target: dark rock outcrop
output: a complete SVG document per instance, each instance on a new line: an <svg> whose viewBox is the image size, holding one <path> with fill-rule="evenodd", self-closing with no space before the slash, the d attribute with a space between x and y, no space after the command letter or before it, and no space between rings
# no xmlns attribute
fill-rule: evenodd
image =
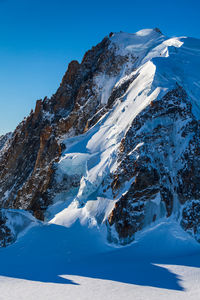
<svg viewBox="0 0 200 300"><path fill-rule="evenodd" d="M114 196L119 198L115 206L108 219L109 226L114 226L119 236L120 243L125 243L134 237L134 233L142 229L147 222L153 222L159 217L165 215L170 216L174 210L178 215L178 211L174 208L181 203L189 202L189 206L186 205L183 211L181 224L185 230L193 229L196 235L199 216L197 207L199 206L200 180L199 176L200 172L199 150L200 148L199 129L199 125L192 113L192 108L185 92L179 85L177 88L167 93L163 98L152 103L135 118L132 125L122 140L118 159L119 166L115 173L114 178L111 184ZM157 209L154 207L152 214L147 212L147 207L156 201L153 199L158 199ZM130 182L130 186L127 192L120 197L120 193L127 182ZM196 199L195 205L191 205L190 199ZM195 217L196 223L191 220ZM191 222L185 221L190 218ZM162 213L165 208L166 213Z"/></svg>
<svg viewBox="0 0 200 300"><path fill-rule="evenodd" d="M1 210L0 211L0 247L4 247L14 242L15 241L15 237L12 232L10 228L9 227L6 223L7 223L7 218L5 214L5 211Z"/></svg>
<svg viewBox="0 0 200 300"><path fill-rule="evenodd" d="M32 212L36 218L43 220L45 212L57 188L53 186L55 170L55 165L59 158L62 152L62 144L58 141L63 135L74 136L83 133L96 123L101 116L101 110L105 113L107 109L102 107L101 98L101 91L97 84L96 78L103 73L109 76L116 76L120 71L123 65L127 62L128 58L120 55L116 56L113 47L109 48L110 41L107 36L103 41L86 53L81 64L74 60L69 64L68 69L62 80L61 84L56 93L50 99L38 100L36 103L35 111L31 111L30 115L18 125L12 136L6 150L1 153L0 162L0 203L1 207L6 208L24 209ZM5 142L6 137L0 139L2 147ZM63 184L61 189L66 190L66 186Z"/></svg>
<svg viewBox="0 0 200 300"><path fill-rule="evenodd" d="M50 99L37 100L35 110L19 124L14 132L0 137L0 246L5 246L16 240L17 235L9 225L9 217L5 211L25 210L30 211L38 220L44 220L49 206L57 194L66 193L79 189L82 174L75 173L70 175L63 173L59 181L56 177L59 159L67 147L67 138L85 134L96 124L108 116L117 105L123 103L125 96L140 74L141 69L135 70L142 59L136 50L138 57L127 51L121 53L115 44L110 42L114 35L110 33L109 37L104 38L101 43L94 47L85 54L81 63L74 61L70 63L67 70L57 91ZM115 204L106 220L109 241L123 244L127 244L133 240L136 232L163 217L174 216L184 229L190 233L200 242L200 224L200 131L199 122L193 113L189 97L180 85L174 84L174 88L163 93L161 97L144 105L134 117L131 117L118 141L112 142L117 144L114 160L117 156L115 167L112 171L107 171L103 181L99 180L98 192L105 197L107 191ZM153 31L153 37L157 32L162 41L160 30L156 27ZM25 225L32 221L22 215ZM142 53L148 57L147 48L143 47ZM104 219L103 212L99 219L102 223ZM147 89L155 88L152 83ZM143 37L140 32L138 41ZM86 205L83 200L80 207ZM145 41L149 30L145 34Z"/></svg>

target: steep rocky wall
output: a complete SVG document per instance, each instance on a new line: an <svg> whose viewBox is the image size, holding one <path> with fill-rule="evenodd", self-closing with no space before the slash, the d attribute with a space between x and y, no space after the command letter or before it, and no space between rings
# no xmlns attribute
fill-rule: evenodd
<svg viewBox="0 0 200 300"><path fill-rule="evenodd" d="M0 136L0 151L3 151L3 148L7 146L6 145L8 141L12 136L12 133L10 132L4 135Z"/></svg>
<svg viewBox="0 0 200 300"><path fill-rule="evenodd" d="M152 82L154 74L154 64L147 64L145 70L135 68L147 53L152 46L147 40L141 58L136 45L136 56L126 51L120 52L116 45L111 42L112 34L85 54L81 63L73 61L69 64L68 68L57 91L50 99L38 100L35 108L26 119L22 121L13 133L0 137L0 244L4 246L14 241L17 236L9 222L8 210L22 209L29 211L39 220L44 220L47 209L56 195L63 192L68 193L72 189L79 189L82 175L76 173L69 175L65 172L59 183L56 178L58 163L67 145L67 139L88 132L103 117L107 117L114 107L123 102L130 87L136 82L135 88L137 91L138 78L147 76L141 88L154 91L156 80ZM168 93L163 90L165 95L153 101L148 105L148 101L137 110L138 101L136 107L136 116L128 121L123 139L121 131L119 140L114 140L117 146L113 161L117 157L116 168L108 173L98 189L98 196L106 198L108 193L115 205L106 220L108 235L108 240L123 244L127 244L133 240L136 232L163 217L174 217L181 225L187 231L200 241L200 144L199 122L193 114L191 100L184 89L177 83L174 88L168 88ZM130 103L135 101L142 94L133 92L129 98ZM87 199L83 199L78 209L86 204ZM167 59L160 56L167 52L158 53L159 59ZM147 98L142 98L141 102L148 99L148 93L144 94ZM103 213L100 219L103 223L104 218ZM159 45L157 39L154 46ZM120 112L123 116L124 107Z"/></svg>
<svg viewBox="0 0 200 300"><path fill-rule="evenodd" d="M192 114L192 108L185 92L179 85L177 88L167 93L162 99L154 101L143 111L134 120L132 125L122 140L118 157L119 167L113 175L112 188L114 197L120 197L116 204L108 219L108 230L110 235L109 239L112 239L112 232L114 228L117 233L119 238L118 242L125 244L129 242L133 239L136 232L163 216L169 217L174 212L176 218L181 219L181 224L185 230L190 230L195 236L199 230L199 216L197 219L197 210L199 206L200 180L200 162L199 151L200 147L199 132L199 123ZM119 196L127 182L131 182L130 187L126 193ZM185 203L185 207L182 213L180 205ZM196 201L191 204L192 198Z"/></svg>
<svg viewBox="0 0 200 300"><path fill-rule="evenodd" d="M38 100L35 108L25 120L21 122L14 132L6 150L1 153L0 162L0 205L4 208L18 208L32 211L35 217L41 220L44 220L44 213L57 189L53 184L54 183L55 165L59 158L63 150L63 146L60 142L63 136L74 136L82 133L86 131L97 122L100 117L107 111L107 104L101 101L103 89L98 82L99 76L109 76L115 78L130 58L126 56L115 55L115 49L110 47L110 41L107 36L103 41L86 53L81 64L74 60L69 64L68 69L62 80L61 84L57 91L50 99ZM136 61L133 56L131 61ZM108 105L111 106L111 100Z"/></svg>

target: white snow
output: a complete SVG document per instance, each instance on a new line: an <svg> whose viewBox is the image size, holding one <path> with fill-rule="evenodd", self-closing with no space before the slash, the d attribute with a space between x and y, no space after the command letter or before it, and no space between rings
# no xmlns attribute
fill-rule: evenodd
<svg viewBox="0 0 200 300"><path fill-rule="evenodd" d="M149 225L147 230L136 234L136 241L129 246L122 248L107 244L105 221L115 203L109 190L103 194L100 186L108 174L117 168L116 156L120 142L136 116L153 101L163 96L166 92L175 87L177 83L183 87L190 97L194 113L199 119L200 113L199 99L200 91L200 40L185 37L175 38L168 38L152 29L145 29L134 34L116 33L111 37L111 47L116 47L116 54L137 57L134 67L134 71L127 75L123 70L118 77L108 78L104 75L96 78L96 84L99 89L102 104L106 104L114 86L119 85L132 76L136 77L122 98L115 103L113 109L106 114L85 134L63 140L67 148L60 160L57 171L58 184L65 175L73 176L78 174L81 178L79 190L72 188L68 194L63 193L54 198L54 204L47 210L47 216L49 223L33 227L13 245L5 249L0 249L0 299L71 299L97 299L120 299L150 300L165 299L198 300L200 292L200 246L189 235L185 233L173 219L164 220L160 204L160 197L159 193L151 202L151 206L160 218L154 226ZM133 151L137 151L143 145L142 140ZM181 141L180 147L184 147L188 141ZM125 188L130 185L131 181L126 183ZM177 156L181 149L176 149Z"/></svg>
<svg viewBox="0 0 200 300"><path fill-rule="evenodd" d="M63 156L59 162L58 167L60 172L69 175L80 174L78 175L83 174L87 171L86 170L87 159L88 161L91 155L87 154L79 153L68 153Z"/></svg>
<svg viewBox="0 0 200 300"><path fill-rule="evenodd" d="M54 225L38 226L34 227L24 236L19 239L17 243L5 249L0 249L0 299L49 300L60 299L93 300L111 299L119 300L124 299L147 300L167 299L198 300L200 291L200 246L184 232L180 228L177 224L170 221L163 220L160 224L137 235L136 241L131 246L119 248L114 248L106 244L102 234L96 229L89 229L76 223L70 228Z"/></svg>
<svg viewBox="0 0 200 300"><path fill-rule="evenodd" d="M118 80L118 79L119 78L110 76L103 74L96 76L95 81L95 83L97 86L98 91L101 91L101 103L105 105L107 102L113 88Z"/></svg>
<svg viewBox="0 0 200 300"><path fill-rule="evenodd" d="M134 71L127 75L124 71L120 73L118 77L107 78L104 74L98 76L95 80L100 92L102 104L106 103L114 86L116 87L129 78L135 76L136 78L130 85L128 89L123 96L121 101L117 101L111 111L102 117L98 123L85 134L79 137L71 138L64 141L67 147L67 149L60 161L59 166L58 177L59 179L59 172L69 174L76 172L82 175L78 192L74 192L74 201L62 211L54 216L51 222L63 224L63 219L65 218L64 223L70 225L78 219L80 220L87 219L89 224L95 224L95 215L91 217L90 213L86 213L87 209L83 206L89 201L97 201L101 198L109 207L112 196L109 189L103 198L100 187L103 181L107 176L117 168L116 157L120 142L122 138L130 126L135 117L147 106L153 101L160 98L171 89L176 87L177 83L183 87L191 98L193 111L199 118L200 72L200 41L195 39L183 37L178 37L168 38L155 30L149 29L145 29L134 34L124 33L125 32L115 33L111 38L111 43L110 47L115 47L116 55L132 55L137 58ZM175 149L177 158L181 150L187 146L188 140L184 139L179 136L180 142L179 148ZM151 130L158 124L151 122L151 124L146 124L146 130ZM174 128L174 134L178 134L182 125L177 123L177 128ZM142 141L130 154L135 151L142 145ZM151 203L158 206L158 198ZM163 124L168 123L167 119L163 118ZM169 159L169 168L174 168ZM104 208L106 216L107 209L105 204ZM96 215L99 214L97 205ZM177 167L179 163L177 160Z"/></svg>
<svg viewBox="0 0 200 300"><path fill-rule="evenodd" d="M144 57L151 48L153 48L166 39L166 37L152 29L144 29L133 34L122 32L118 33L114 33L114 34L111 39L112 43L118 48L117 54L124 55L131 53L138 57Z"/></svg>

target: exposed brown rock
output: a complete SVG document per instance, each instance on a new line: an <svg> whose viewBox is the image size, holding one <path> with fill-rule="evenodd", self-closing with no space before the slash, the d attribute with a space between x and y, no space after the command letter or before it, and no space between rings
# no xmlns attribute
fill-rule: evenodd
<svg viewBox="0 0 200 300"><path fill-rule="evenodd" d="M70 63L67 70L57 91L50 99L38 100L34 111L32 110L29 116L20 123L13 134L0 137L0 204L2 208L9 208L24 209L32 212L37 219L44 220L47 209L55 195L64 192L68 192L79 187L81 178L81 174L68 175L64 173L59 183L56 179L57 164L63 151L67 147L63 139L85 133L109 114L110 109L118 102L123 101L125 95L132 82L137 78L131 75L138 58L131 55L116 55L116 46L110 44L112 39L106 38L100 43L85 54L81 63L74 61ZM183 88L177 85L174 89L170 91L161 99L154 100L135 118L122 139L119 147L117 163L118 161L118 168L106 177L100 187L102 193L110 192L116 203L108 218L107 224L108 232L112 242L112 232L114 228L118 235L116 243L126 244L134 239L134 234L145 226L149 222L155 222L161 215L170 216L177 201L184 206L181 223L182 227L194 235L199 240L199 230L200 168L200 132L199 123L192 114L191 105ZM97 76L114 77L123 71L129 78L112 88L108 102L103 104L101 98L104 86L99 85ZM3 246L15 240L6 222L6 215L1 212L0 217L0 242ZM178 152L180 140L184 144L185 150ZM155 31L162 33L156 27Z"/></svg>
<svg viewBox="0 0 200 300"><path fill-rule="evenodd" d="M90 128L107 112L108 108L102 106L101 101L100 92L95 82L95 78L102 73L110 75L117 75L122 67L126 62L128 58L115 55L115 49L109 48L110 41L107 36L104 40L86 53L80 65L77 61L72 61L69 65L67 70L57 91L49 100L46 96L43 100L38 100L34 111L32 110L29 116L21 122L14 132L6 150L1 152L0 163L0 183L1 189L0 193L1 207L8 208L18 208L32 211L36 218L43 220L46 209L51 202L56 191L66 190L70 186L77 187L80 183L80 178L66 178L59 185L55 185L54 178L56 166L63 149L58 140L64 135L72 136L83 133ZM113 99L118 96L117 91L115 91L116 95ZM125 87L120 93L121 96Z"/></svg>

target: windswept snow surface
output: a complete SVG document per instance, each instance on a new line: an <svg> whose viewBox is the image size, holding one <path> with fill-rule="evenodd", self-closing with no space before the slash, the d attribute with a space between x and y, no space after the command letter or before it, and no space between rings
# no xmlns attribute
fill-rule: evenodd
<svg viewBox="0 0 200 300"><path fill-rule="evenodd" d="M22 237L14 244L4 249L0 249L0 299L4 300L17 299L25 300L29 299L46 300L63 299L90 300L131 299L140 300L175 299L186 300L191 299L195 300L199 299L200 287L200 245L179 228L178 224L164 220L152 228L140 233L132 245L121 248L114 248L106 244L102 233L95 229L88 229L77 222L70 228L54 225L39 225L31 228L27 234Z"/></svg>

